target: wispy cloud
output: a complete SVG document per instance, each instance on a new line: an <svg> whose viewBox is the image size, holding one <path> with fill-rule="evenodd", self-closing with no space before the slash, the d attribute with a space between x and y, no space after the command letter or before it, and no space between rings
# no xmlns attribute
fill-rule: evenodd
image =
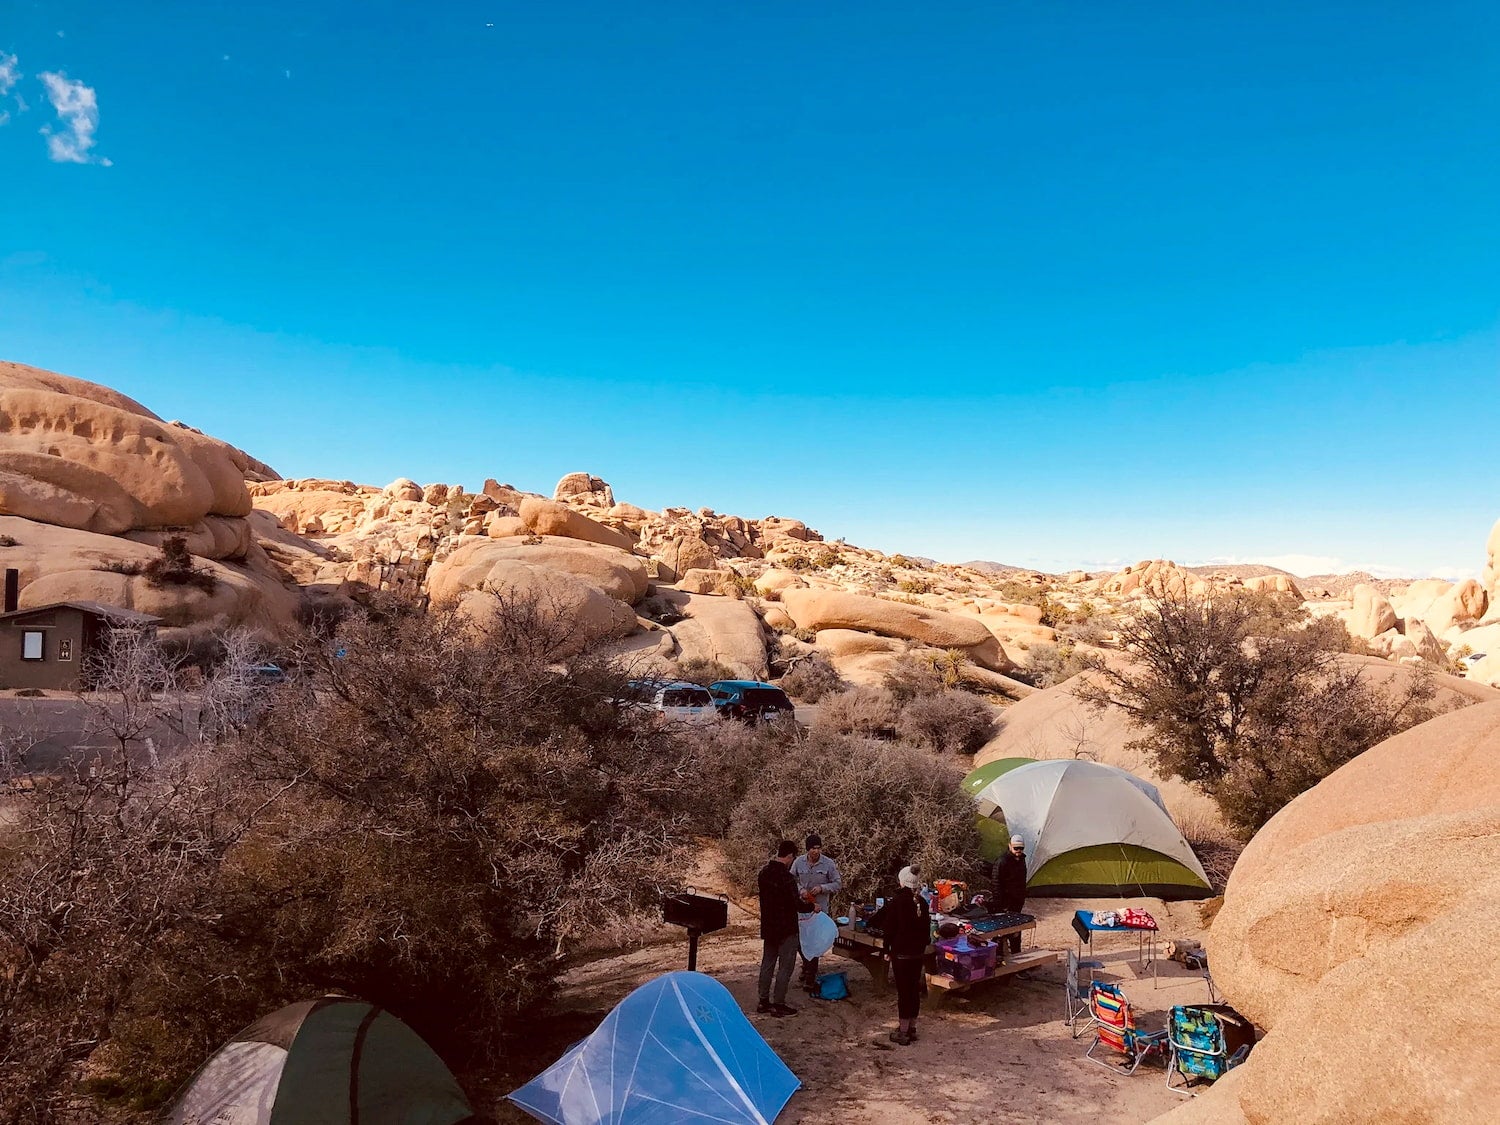
<svg viewBox="0 0 1500 1125"><path fill-rule="evenodd" d="M93 163L108 166L113 162L92 152L99 118L96 91L82 82L70 79L62 72L43 72L39 76L62 127L58 130L46 125L41 131L47 138L49 156L53 161L84 164Z"/></svg>
<svg viewBox="0 0 1500 1125"><path fill-rule="evenodd" d="M17 56L0 52L0 97L8 96L21 77ZM0 110L0 125L6 124L10 119L10 114L8 110ZM24 102L21 109L24 111Z"/></svg>

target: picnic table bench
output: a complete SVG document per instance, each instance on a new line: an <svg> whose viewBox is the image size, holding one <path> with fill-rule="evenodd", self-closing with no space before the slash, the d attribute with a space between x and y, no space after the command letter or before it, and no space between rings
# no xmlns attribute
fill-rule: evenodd
<svg viewBox="0 0 1500 1125"><path fill-rule="evenodd" d="M996 966L990 974L976 980L960 981L950 976L929 972L927 976L928 987L951 993L965 991L1031 968L1057 963L1062 957L1058 951L1032 947L1016 953L1005 953L997 958ZM852 924L841 926L833 950L864 965L877 983L886 983L890 958L887 942L882 935L855 928ZM983 936L996 941L1013 934L1028 934L1035 930L1036 921L1028 917L1024 920L985 931ZM932 958L936 952L934 944L926 948L927 957Z"/></svg>

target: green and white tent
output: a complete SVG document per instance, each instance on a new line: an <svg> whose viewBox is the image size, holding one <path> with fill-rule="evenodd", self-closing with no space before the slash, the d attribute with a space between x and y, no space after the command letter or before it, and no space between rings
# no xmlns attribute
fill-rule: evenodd
<svg viewBox="0 0 1500 1125"><path fill-rule="evenodd" d="M1067 759L1039 761L1014 767L981 788L975 797L981 815L1003 819L1010 833L1021 834L1027 845L1028 892L1033 895L1152 897L1180 899L1208 897L1212 892L1205 871L1167 812L1156 787L1122 769L1085 760Z"/></svg>
<svg viewBox="0 0 1500 1125"><path fill-rule="evenodd" d="M388 1012L353 998L331 996L292 1004L257 1020L217 1051L186 1086L163 1121L167 1125L452 1125L478 1121L451 1072L420 1036Z"/></svg>
<svg viewBox="0 0 1500 1125"><path fill-rule="evenodd" d="M967 775L962 784L963 791L975 798L988 784L1009 771L1023 765L1032 763L1035 759L1027 757L1009 757L995 760L979 767ZM1003 821L981 815L977 817L980 840L979 857L990 864L998 859L1008 846L1009 833Z"/></svg>

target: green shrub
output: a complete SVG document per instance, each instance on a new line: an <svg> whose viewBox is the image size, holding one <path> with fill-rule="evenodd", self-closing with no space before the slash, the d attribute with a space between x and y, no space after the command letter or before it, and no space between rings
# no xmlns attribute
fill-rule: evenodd
<svg viewBox="0 0 1500 1125"><path fill-rule="evenodd" d="M926 578L905 578L897 581L897 588L903 592L911 594L920 594L931 593L934 584Z"/></svg>
<svg viewBox="0 0 1500 1125"><path fill-rule="evenodd" d="M901 867L915 861L931 877L970 878L977 874L972 858L978 852L979 842L972 799L961 790L962 771L914 748L814 732L808 740L753 782L733 817L725 849L730 868L739 885L749 890L778 838L800 840L809 830L817 830L841 869L846 899L867 901L877 894L888 894Z"/></svg>
<svg viewBox="0 0 1500 1125"><path fill-rule="evenodd" d="M1066 642L1059 644L1039 642L1031 645L1027 652L1027 661L1024 671L1025 677L1035 686L1043 688L1054 686L1067 680L1090 667L1091 663L1084 655L1077 653L1073 644Z"/></svg>

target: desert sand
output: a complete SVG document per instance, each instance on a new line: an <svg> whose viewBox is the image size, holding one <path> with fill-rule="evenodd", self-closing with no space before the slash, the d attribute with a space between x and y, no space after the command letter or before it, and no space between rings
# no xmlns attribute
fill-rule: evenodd
<svg viewBox="0 0 1500 1125"><path fill-rule="evenodd" d="M1092 1036L1073 1039L1062 1019L1064 965L1031 971L1028 979L1001 980L957 995L930 990L924 1005L918 1043L899 1048L886 1037L895 1026L895 992L878 986L862 966L835 953L821 960L821 970L847 969L852 997L840 1002L813 1001L794 986L789 998L800 1014L784 1019L751 1015L751 1021L804 1084L777 1119L778 1125L887 1125L933 1122L1144 1122L1188 1100L1165 1089L1165 1070L1148 1064L1131 1076L1111 1072L1083 1057ZM587 1033L624 995L656 974L686 967L686 939L668 940L580 966L565 975L557 1010L574 1039ZM1098 939L1099 950L1084 954L1106 962L1096 977L1121 983L1147 1028L1161 1027L1171 1005L1208 1000L1204 977L1168 960L1159 961L1159 982L1136 965L1136 941L1127 934ZM1162 926L1158 953L1167 938L1203 938L1200 904L1137 900L1032 899L1026 909L1037 916L1036 946L1061 950L1075 949L1076 939L1068 923L1075 908L1116 909L1129 904L1149 910ZM748 1013L754 1011L760 946L753 916L738 903L732 907L730 929L701 939L698 969L723 982ZM523 1122L531 1119L504 1103L495 1111L500 1122ZM532 1073L548 1065L567 1043L560 1042L551 1056L532 1062Z"/></svg>

